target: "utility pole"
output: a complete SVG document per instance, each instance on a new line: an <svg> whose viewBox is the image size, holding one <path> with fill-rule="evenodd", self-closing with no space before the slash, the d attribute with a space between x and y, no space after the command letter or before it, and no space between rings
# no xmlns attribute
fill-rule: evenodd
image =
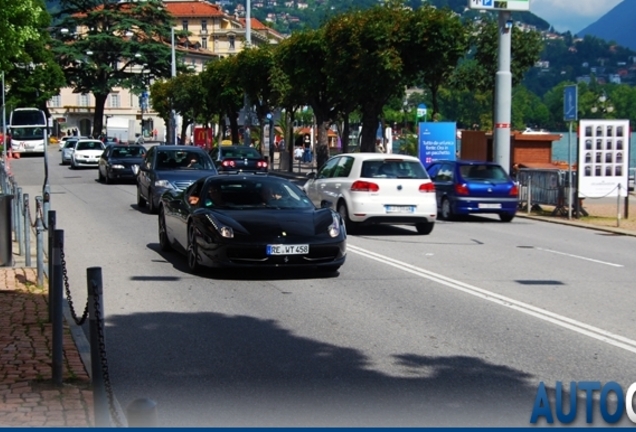
<svg viewBox="0 0 636 432"><path fill-rule="evenodd" d="M250 137L251 119L251 110L249 97L247 93L244 93L244 142L246 146L250 146L251 135ZM251 48L251 0L246 0L246 19L245 48Z"/></svg>
<svg viewBox="0 0 636 432"><path fill-rule="evenodd" d="M177 77L176 64L175 39L174 26L171 29L171 56L172 78ZM176 118L177 120L176 112L173 107L171 111L171 132L172 144L175 145L177 144L177 125Z"/></svg>
<svg viewBox="0 0 636 432"><path fill-rule="evenodd" d="M511 39L513 23L511 16L511 12L507 10L500 10L498 22L499 32L498 69L496 74L495 91L495 102L494 157L496 162L503 167L506 172L510 173L511 166L510 151L511 107L512 82L511 65Z"/></svg>

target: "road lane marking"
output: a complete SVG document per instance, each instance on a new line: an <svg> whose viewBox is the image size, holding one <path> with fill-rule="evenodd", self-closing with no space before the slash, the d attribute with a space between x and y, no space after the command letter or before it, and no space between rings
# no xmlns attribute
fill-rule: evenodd
<svg viewBox="0 0 636 432"><path fill-rule="evenodd" d="M588 261L606 265L617 267L624 267L623 265L607 262L585 257L567 253L563 252L561 252L549 249L545 249L540 247L535 247L535 249L551 253L558 254L574 258Z"/></svg>
<svg viewBox="0 0 636 432"><path fill-rule="evenodd" d="M347 250L365 257L394 267L401 270L438 283L448 287L492 302L554 324L636 354L636 341L575 320L487 290L456 280L386 256L355 246L348 244Z"/></svg>

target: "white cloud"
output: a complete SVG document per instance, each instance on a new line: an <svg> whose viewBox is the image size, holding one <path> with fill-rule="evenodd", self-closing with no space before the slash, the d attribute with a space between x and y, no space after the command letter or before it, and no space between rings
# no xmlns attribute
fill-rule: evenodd
<svg viewBox="0 0 636 432"><path fill-rule="evenodd" d="M552 25L559 31L570 31L575 32L581 30L601 17L624 0L530 0L530 6L531 12L545 20Z"/></svg>

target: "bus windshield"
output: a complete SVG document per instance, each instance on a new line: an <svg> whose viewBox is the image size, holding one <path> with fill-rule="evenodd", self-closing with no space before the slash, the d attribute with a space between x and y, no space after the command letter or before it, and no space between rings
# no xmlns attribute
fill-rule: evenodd
<svg viewBox="0 0 636 432"><path fill-rule="evenodd" d="M33 140L43 140L43 134L44 132L42 127L16 127L12 126L10 129L11 139L24 141Z"/></svg>

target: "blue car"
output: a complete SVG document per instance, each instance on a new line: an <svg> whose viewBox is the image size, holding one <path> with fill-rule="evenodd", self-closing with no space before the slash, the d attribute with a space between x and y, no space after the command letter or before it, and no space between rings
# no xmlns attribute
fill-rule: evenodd
<svg viewBox="0 0 636 432"><path fill-rule="evenodd" d="M518 208L518 187L516 183L499 164L492 162L455 160L457 161L442 160L431 163L427 167L427 171L435 186L436 192L437 208L441 219L452 220L455 216L473 214L498 214L502 222L510 222L514 217Z"/></svg>

